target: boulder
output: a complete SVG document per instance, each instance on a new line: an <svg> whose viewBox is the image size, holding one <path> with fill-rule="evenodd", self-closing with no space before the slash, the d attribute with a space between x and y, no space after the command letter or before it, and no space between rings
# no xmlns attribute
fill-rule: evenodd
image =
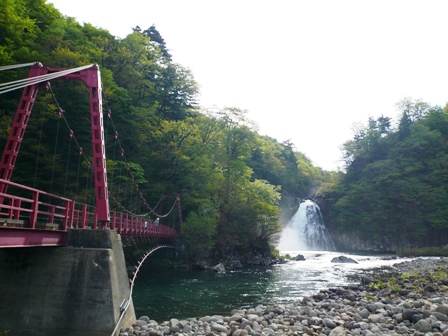
<svg viewBox="0 0 448 336"><path fill-rule="evenodd" d="M355 264L359 263L353 259L344 256L340 256L332 259L331 262L336 263L357 263Z"/></svg>
<svg viewBox="0 0 448 336"><path fill-rule="evenodd" d="M361 277L360 275L360 281L361 285L364 285L365 286L370 284L373 280L366 276L362 275Z"/></svg>
<svg viewBox="0 0 448 336"><path fill-rule="evenodd" d="M300 255L298 255L295 257L291 259L297 261L302 261L306 260L304 256L299 254Z"/></svg>
<svg viewBox="0 0 448 336"><path fill-rule="evenodd" d="M216 265L211 268L214 271L220 273L225 273L226 271L224 265L221 263L220 263Z"/></svg>

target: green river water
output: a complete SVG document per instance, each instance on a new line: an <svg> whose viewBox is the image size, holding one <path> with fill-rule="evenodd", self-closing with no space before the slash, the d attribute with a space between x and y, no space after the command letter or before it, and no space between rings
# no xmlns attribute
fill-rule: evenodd
<svg viewBox="0 0 448 336"><path fill-rule="evenodd" d="M332 287L358 281L357 274L363 270L378 267L391 266L401 260L384 260L379 256L364 256L343 254L356 260L359 264L339 264L331 263L331 259L342 254L334 252L287 251L291 255L304 254L306 261L291 261L285 264L276 265L269 267L257 267L241 270L231 271L221 274L210 271L198 270L170 269L156 270L143 266L137 278L133 293L133 300L137 318L144 315L159 322L175 318L182 319L192 317L199 317L216 314L228 315L232 309L249 308L262 304L268 304L274 302L285 302L317 293L320 289Z"/></svg>

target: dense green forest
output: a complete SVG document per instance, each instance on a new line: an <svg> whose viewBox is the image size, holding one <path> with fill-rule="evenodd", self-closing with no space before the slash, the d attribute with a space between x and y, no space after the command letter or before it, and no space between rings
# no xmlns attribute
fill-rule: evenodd
<svg viewBox="0 0 448 336"><path fill-rule="evenodd" d="M448 107L443 108L430 105L420 100L406 98L396 104L401 115L395 125L389 117L370 118L366 126L356 129L352 140L347 141L343 146L343 153L346 166L346 173L340 173L333 181L322 184L319 197L323 205L326 222L335 237L346 235L357 236L372 246L376 244L385 248L393 246L403 247L416 247L447 244L448 232Z"/></svg>
<svg viewBox="0 0 448 336"><path fill-rule="evenodd" d="M247 111L236 107L202 107L197 102L199 90L192 73L187 67L173 62L168 45L154 25L143 29L137 26L124 38L113 37L107 30L97 28L87 23L82 25L72 18L65 16L44 0L0 0L0 66L38 61L47 67L70 68L96 63L100 66L104 91L104 108L111 111L111 120L105 112L105 125L109 189L115 200L134 213L143 213L147 210L135 190L135 182L150 206L155 206L162 195L181 194L185 235L192 257L207 256L211 251L234 250L246 251L250 250L267 251L275 241L281 228L279 218L281 207L292 200L306 197L324 181L335 179L335 173L326 172L317 167L289 141L281 143L267 136L261 136L252 122L247 119ZM94 204L91 174L74 141L69 135L70 128L87 158L91 156L88 90L82 83L52 81L50 90L40 89L13 176L13 181L74 199L79 202ZM0 96L0 147L4 146L21 92L15 91ZM27 77L28 69L0 72L0 83ZM127 162L123 160L120 145L124 149ZM63 109L64 121L58 113L59 108ZM115 202L110 202L113 209L120 209Z"/></svg>

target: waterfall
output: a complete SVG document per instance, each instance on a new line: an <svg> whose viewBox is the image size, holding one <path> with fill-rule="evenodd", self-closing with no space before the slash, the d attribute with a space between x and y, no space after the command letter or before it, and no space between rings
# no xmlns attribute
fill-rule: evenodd
<svg viewBox="0 0 448 336"><path fill-rule="evenodd" d="M320 210L317 204L316 204L310 200L306 200L301 203L296 213L291 219L283 231L279 244L277 248L282 251L305 250L326 250L333 251L335 250L333 242L324 224Z"/></svg>

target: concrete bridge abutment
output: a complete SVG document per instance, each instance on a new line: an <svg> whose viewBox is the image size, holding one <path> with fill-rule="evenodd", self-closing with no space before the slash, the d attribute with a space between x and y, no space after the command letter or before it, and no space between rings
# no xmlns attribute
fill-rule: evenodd
<svg viewBox="0 0 448 336"><path fill-rule="evenodd" d="M87 335L98 336L110 336L120 316L120 306L124 299L129 299L130 288L120 236L115 231L103 230L69 229L67 235L67 247L10 248L0 250L0 333L8 331L7 336L24 335L49 336L64 335L83 336ZM130 305L121 322L123 326L132 324L136 319L132 299Z"/></svg>

